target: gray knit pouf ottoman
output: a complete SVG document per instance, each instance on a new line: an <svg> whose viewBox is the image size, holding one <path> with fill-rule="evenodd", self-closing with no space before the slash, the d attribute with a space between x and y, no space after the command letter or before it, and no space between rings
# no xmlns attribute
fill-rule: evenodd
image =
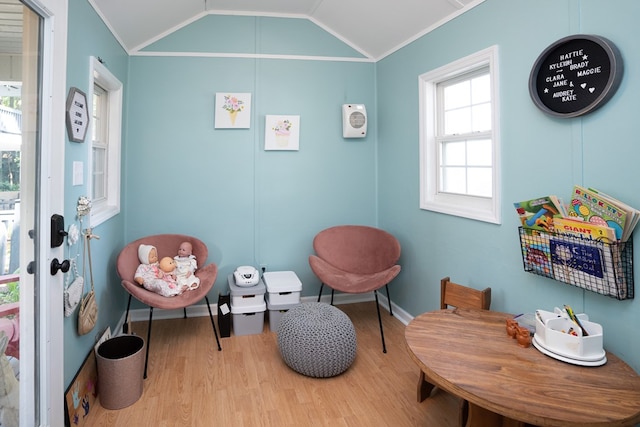
<svg viewBox="0 0 640 427"><path fill-rule="evenodd" d="M356 354L356 338L354 326L348 316L337 308L325 303L302 303L284 313L280 321L278 333L278 344L281 355L286 364L295 371L307 376L320 378L336 376L347 370L354 361Z"/></svg>

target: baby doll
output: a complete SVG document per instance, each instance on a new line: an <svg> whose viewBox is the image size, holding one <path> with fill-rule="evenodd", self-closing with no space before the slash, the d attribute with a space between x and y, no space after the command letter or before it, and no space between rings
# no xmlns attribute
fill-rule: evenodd
<svg viewBox="0 0 640 427"><path fill-rule="evenodd" d="M186 241L181 243L178 251L178 255L174 257L176 265L176 270L175 270L177 282L180 288L184 288L191 290L196 289L200 283L200 279L194 275L197 268L197 262L194 255L192 255L192 244Z"/></svg>
<svg viewBox="0 0 640 427"><path fill-rule="evenodd" d="M176 263L172 258L168 257L163 257L159 263L159 267L163 275L163 279L167 281L173 282L175 286L176 278L175 270L176 268Z"/></svg>
<svg viewBox="0 0 640 427"><path fill-rule="evenodd" d="M138 249L138 256L141 264L137 267L134 277L135 281L149 291L154 292L166 297L178 295L180 293L178 288L175 283L175 280L165 278L165 274L160 268L158 260L157 250L154 246L150 245L141 244Z"/></svg>

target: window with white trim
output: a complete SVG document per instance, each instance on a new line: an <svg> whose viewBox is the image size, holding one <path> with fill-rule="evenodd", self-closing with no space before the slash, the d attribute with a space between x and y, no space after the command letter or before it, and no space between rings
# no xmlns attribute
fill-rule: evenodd
<svg viewBox="0 0 640 427"><path fill-rule="evenodd" d="M122 103L122 84L97 58L91 57L91 66L92 107L91 128L91 151L89 164L90 178L89 187L91 191L90 198L92 202L91 217L91 226L93 227L107 220L120 212L120 178Z"/></svg>
<svg viewBox="0 0 640 427"><path fill-rule="evenodd" d="M424 209L494 223L500 223L500 192L498 104L498 92L497 47L492 47L419 76L420 136L420 208Z"/></svg>

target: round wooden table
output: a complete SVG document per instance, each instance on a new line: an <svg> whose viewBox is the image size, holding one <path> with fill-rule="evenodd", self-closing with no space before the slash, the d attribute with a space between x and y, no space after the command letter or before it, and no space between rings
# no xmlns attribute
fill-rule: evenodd
<svg viewBox="0 0 640 427"><path fill-rule="evenodd" d="M456 309L434 311L419 315L410 322L405 331L405 338L410 354L431 383L469 402L469 416L467 426L505 425L521 425L525 423L541 426L632 426L640 422L640 376L622 360L607 351L607 363L597 367L579 366L560 361L543 354L534 347L522 348L506 333L505 320L513 315L492 311Z"/></svg>

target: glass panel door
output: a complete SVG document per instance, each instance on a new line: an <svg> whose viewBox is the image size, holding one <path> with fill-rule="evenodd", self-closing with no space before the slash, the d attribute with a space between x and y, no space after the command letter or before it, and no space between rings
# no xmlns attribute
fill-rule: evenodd
<svg viewBox="0 0 640 427"><path fill-rule="evenodd" d="M11 425L39 425L39 400L35 392L40 375L35 361L38 348L37 306L39 293L34 288L38 274L32 262L36 259L37 231L36 225L39 166L40 139L41 41L42 18L19 0L0 0L0 363L4 373L0 382L0 394L4 391L7 395L2 401L2 422Z"/></svg>

